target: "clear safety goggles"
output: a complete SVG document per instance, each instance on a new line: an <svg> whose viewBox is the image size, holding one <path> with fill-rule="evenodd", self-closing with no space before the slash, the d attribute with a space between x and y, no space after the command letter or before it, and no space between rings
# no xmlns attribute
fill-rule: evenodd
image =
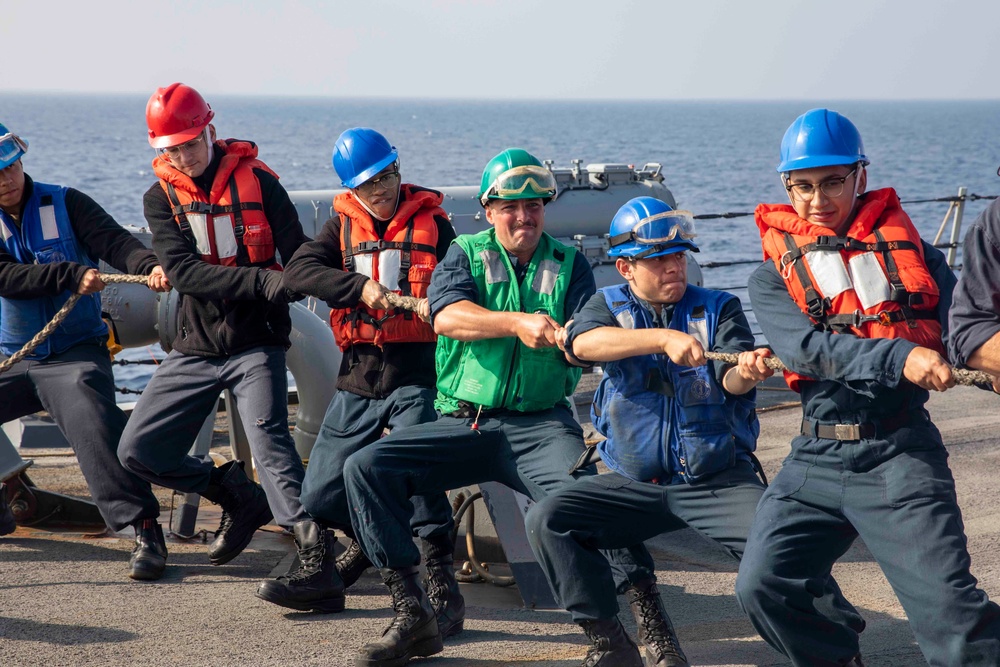
<svg viewBox="0 0 1000 667"><path fill-rule="evenodd" d="M200 150L201 147L210 140L208 126L197 136L179 145L154 149L157 155L167 158L169 160L176 160L180 158L182 153L190 154Z"/></svg>
<svg viewBox="0 0 1000 667"><path fill-rule="evenodd" d="M28 146L27 142L12 133L8 132L0 137L0 164L13 163L21 153L27 152Z"/></svg>
<svg viewBox="0 0 1000 667"><path fill-rule="evenodd" d="M489 198L508 199L533 198L553 198L556 194L557 188L555 179L551 171L541 166L527 165L509 169L498 176L483 195L482 202L484 206Z"/></svg>
<svg viewBox="0 0 1000 667"><path fill-rule="evenodd" d="M661 213L641 219L630 231L610 237L609 245L613 247L632 242L644 245L660 245L669 243L673 241L689 241L696 236L693 216L689 211L675 210Z"/></svg>

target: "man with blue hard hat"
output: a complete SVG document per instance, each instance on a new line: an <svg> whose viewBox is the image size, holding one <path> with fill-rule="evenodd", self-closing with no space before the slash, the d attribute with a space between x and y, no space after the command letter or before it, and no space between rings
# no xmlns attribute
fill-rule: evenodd
<svg viewBox="0 0 1000 667"><path fill-rule="evenodd" d="M300 497L307 511L325 526L353 535L342 471L348 456L380 439L387 428L393 431L435 419L434 360L436 334L428 321L427 290L434 269L456 235L441 203L442 193L401 182L398 153L383 135L371 128L351 128L339 135L333 153L333 166L347 190L333 200L335 216L326 223L315 240L302 245L286 266L285 284L293 290L322 299L330 306L333 335L343 354L336 393L327 412L310 457ZM465 607L453 571L452 509L445 493L413 497L414 516L410 526L422 542L428 578L427 589L443 638L461 632ZM307 606L301 584L304 567L298 573L262 584L257 594L268 601L293 608ZM348 588L371 563L354 541L337 561L334 573ZM385 295L390 292L420 299L422 315L389 307ZM324 539L332 544L332 531L324 529Z"/></svg>
<svg viewBox="0 0 1000 667"><path fill-rule="evenodd" d="M800 116L784 135L778 169L791 203L758 205L756 216L766 260L750 277L749 293L758 321L776 355L785 363L787 384L802 395L802 433L791 442L791 452L761 500L736 582L737 599L757 630L770 645L800 666L862 665L858 638L865 622L845 601L833 610L818 607L816 593L831 582L831 567L860 535L896 593L926 660L933 665L1000 665L1000 607L990 601L970 572L970 558L945 447L924 406L931 390L943 391L955 384L950 366L942 356L948 310L955 279L942 253L921 239L892 188L866 191L868 162L858 128L839 112L816 108Z"/></svg>
<svg viewBox="0 0 1000 667"><path fill-rule="evenodd" d="M531 545L561 603L589 634L611 639L592 648L587 666L642 666L640 654L617 619L618 607L610 568L597 549L636 543L685 525L716 541L737 559L743 553L755 509L764 487L755 469L754 451L759 428L755 412L755 385L774 373L763 362L769 351L753 348L754 338L737 296L688 284L686 252L697 251L691 215L649 196L634 198L621 207L610 224L610 254L626 283L600 289L574 317L562 345L577 359L602 363L604 375L593 400L592 422L605 437L595 451L612 472L583 478L538 502L525 518ZM627 591L648 667L680 667L688 664L663 605L653 577ZM737 365L706 362L705 351L739 353ZM591 582L589 588L572 585L577 580Z"/></svg>
<svg viewBox="0 0 1000 667"><path fill-rule="evenodd" d="M355 664L361 667L396 667L415 657L432 655L443 649L433 610L418 579L419 552L411 539L412 496L440 494L446 490L494 480L537 500L581 476L595 473L593 466L571 474L570 469L584 450L582 431L567 402L581 373L556 345L560 329L595 291L594 275L582 254L544 233L544 206L557 195L554 175L526 150L511 148L492 158L483 171L480 200L491 228L477 234L459 236L435 270L428 293L434 330L439 334L436 353L438 420L402 429L348 457L344 471L353 528L363 550L377 567L391 592L396 616L380 640L364 646ZM644 546L608 553L616 567L617 582L623 587L652 578L653 562Z"/></svg>
<svg viewBox="0 0 1000 667"><path fill-rule="evenodd" d="M99 259L127 274L147 275L150 289L166 292L170 285L154 253L123 228L90 197L72 188L35 182L23 171L22 160L29 144L0 123L0 351L6 357L14 354L39 333L74 293L82 297L59 327L27 357L0 376L0 424L44 409L52 416L77 456L92 497L108 526L115 532L134 525L137 540L130 561L130 578L146 580L157 579L163 574L167 553L162 530L157 521L160 506L147 482L123 468L115 454L127 417L116 404L114 381L107 344L108 326L102 318L100 292L105 286L97 270ZM0 535L14 530L0 484Z"/></svg>

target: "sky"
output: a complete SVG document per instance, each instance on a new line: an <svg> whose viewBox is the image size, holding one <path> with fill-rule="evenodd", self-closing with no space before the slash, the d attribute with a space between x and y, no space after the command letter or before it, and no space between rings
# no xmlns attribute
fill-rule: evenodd
<svg viewBox="0 0 1000 667"><path fill-rule="evenodd" d="M146 0L4 0L0 36L7 57L0 71L0 105L3 92L46 91L101 93L146 93L177 80L216 94L292 96L463 99L742 100L997 99L1000 95L1000 3L995 0L602 0L165 0L157 3Z"/></svg>

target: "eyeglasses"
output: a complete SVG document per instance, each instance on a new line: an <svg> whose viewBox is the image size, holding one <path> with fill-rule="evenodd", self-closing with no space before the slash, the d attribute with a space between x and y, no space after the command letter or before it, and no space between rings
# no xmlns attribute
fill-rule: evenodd
<svg viewBox="0 0 1000 667"><path fill-rule="evenodd" d="M554 198L557 191L556 181L551 171L543 167L532 165L526 165L509 169L498 176L482 196L480 201L485 205L490 198L507 199L534 198Z"/></svg>
<svg viewBox="0 0 1000 667"><path fill-rule="evenodd" d="M158 149L159 154L166 157L171 160L177 160L181 155L181 153L192 153L199 149L204 144L206 135L204 132L197 137L179 145Z"/></svg>
<svg viewBox="0 0 1000 667"><path fill-rule="evenodd" d="M824 196L828 198L835 198L841 196L844 192L846 180L857 173L858 167L856 167L843 177L836 177L825 180L821 183L817 184L809 183L786 183L785 188L795 200L802 202L809 202L814 198L817 190L821 190Z"/></svg>
<svg viewBox="0 0 1000 667"><path fill-rule="evenodd" d="M387 190L392 189L398 183L399 177L399 173L397 169L375 178L373 178L357 186L356 189L360 194L367 197L377 188L381 188Z"/></svg>

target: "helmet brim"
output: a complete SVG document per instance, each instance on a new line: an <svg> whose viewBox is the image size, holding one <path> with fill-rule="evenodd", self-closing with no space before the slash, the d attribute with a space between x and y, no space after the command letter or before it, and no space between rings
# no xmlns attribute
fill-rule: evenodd
<svg viewBox="0 0 1000 667"><path fill-rule="evenodd" d="M372 178L385 168L398 160L398 153L394 148L386 157L371 166L348 181L341 181L344 188L354 189Z"/></svg>
<svg viewBox="0 0 1000 667"><path fill-rule="evenodd" d="M834 166L847 166L859 163L866 167L871 162L863 155L845 155L841 156L831 155L824 156L808 157L808 156L782 162L778 165L776 171L779 173L784 173L807 169Z"/></svg>
<svg viewBox="0 0 1000 667"><path fill-rule="evenodd" d="M628 259L647 251L654 247L647 244L629 243L610 249L607 253L609 257L616 258L620 257ZM662 248L649 254L643 255L643 259L679 253L687 251L700 252L700 250L693 242L687 241L681 241Z"/></svg>

